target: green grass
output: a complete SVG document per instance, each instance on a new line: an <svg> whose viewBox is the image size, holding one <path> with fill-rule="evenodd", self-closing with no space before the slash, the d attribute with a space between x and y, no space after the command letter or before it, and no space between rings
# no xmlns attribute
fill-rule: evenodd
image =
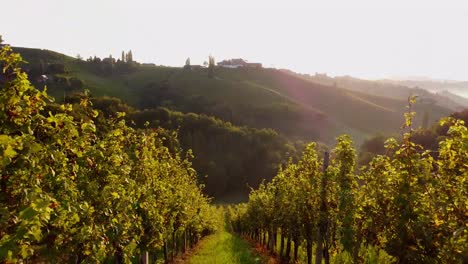
<svg viewBox="0 0 468 264"><path fill-rule="evenodd" d="M125 83L124 76L120 75L114 76L103 76L97 75L91 72L83 65L79 63L75 60L71 60L66 62L71 76L74 76L84 81L86 86L91 92L95 96L112 96L116 97L121 98L126 102L130 104L135 104L138 100L138 96L133 93Z"/></svg>
<svg viewBox="0 0 468 264"><path fill-rule="evenodd" d="M194 264L238 264L263 263L263 260L261 256L253 252L253 250L247 242L236 235L230 233L223 229L214 234L207 237L200 242L199 246L194 255L190 257L187 263Z"/></svg>

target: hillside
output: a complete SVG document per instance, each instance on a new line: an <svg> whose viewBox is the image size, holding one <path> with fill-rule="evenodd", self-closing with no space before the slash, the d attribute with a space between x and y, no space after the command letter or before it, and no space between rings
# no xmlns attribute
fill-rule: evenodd
<svg viewBox="0 0 468 264"><path fill-rule="evenodd" d="M376 96L340 88L330 85L319 84L276 69L234 69L216 68L214 78L209 78L205 68L195 67L188 69L170 67L133 64L127 69L119 71L118 64L112 66L109 71L105 71L102 62L84 61L46 50L16 48L30 63L29 68L37 71L38 64L64 64L64 72L56 73L41 72L51 76L46 82L50 93L58 99L63 98L64 94L73 92L70 85L65 87L56 83L60 78L81 80L83 88L89 89L94 96L106 95L120 98L129 104L141 110L163 106L173 110L211 115L238 125L245 125L258 128L272 128L293 139L318 140L328 143L341 133L351 134L359 142L368 136L379 132L390 133L397 133L403 121L402 114L406 109L406 100ZM427 112L431 122L447 115L452 111L447 108L422 101L415 106L416 112L421 113L416 120L419 125L422 121L423 112Z"/></svg>
<svg viewBox="0 0 468 264"><path fill-rule="evenodd" d="M298 77L315 83L337 87L352 91L377 96L381 96L401 100L406 100L411 95L417 95L420 101L431 103L456 111L462 110L468 107L468 99L461 96L464 83L460 82L454 83L441 83L426 81L410 81L380 80L373 81L360 79L349 76L341 76L331 77L325 74L317 74L313 75L303 74L299 74L286 70L283 71ZM444 90L453 91L450 96L442 91Z"/></svg>
<svg viewBox="0 0 468 264"><path fill-rule="evenodd" d="M453 92L446 90L442 90L444 91L438 91L437 94L444 96L450 99L454 102L458 104L463 106L466 110L468 107L468 98L463 97L458 95ZM465 90L465 92L468 92L468 86Z"/></svg>
<svg viewBox="0 0 468 264"><path fill-rule="evenodd" d="M464 81L460 81L434 80L429 78L426 80L381 80L381 82L386 83L392 84L403 85L409 87L418 87L419 89L423 89L441 96L444 96L451 99L456 103L464 107L464 108L468 108L468 82Z"/></svg>

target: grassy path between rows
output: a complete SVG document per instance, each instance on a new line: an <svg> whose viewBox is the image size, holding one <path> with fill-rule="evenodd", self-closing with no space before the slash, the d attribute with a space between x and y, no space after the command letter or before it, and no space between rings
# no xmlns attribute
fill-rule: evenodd
<svg viewBox="0 0 468 264"><path fill-rule="evenodd" d="M223 229L203 239L198 246L193 255L189 257L185 263L194 264L238 264L265 263L265 259L253 250L250 244L238 236Z"/></svg>

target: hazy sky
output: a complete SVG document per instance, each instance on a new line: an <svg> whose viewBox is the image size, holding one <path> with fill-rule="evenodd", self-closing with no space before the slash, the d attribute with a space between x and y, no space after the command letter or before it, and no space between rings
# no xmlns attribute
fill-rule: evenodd
<svg viewBox="0 0 468 264"><path fill-rule="evenodd" d="M397 0L385 1L373 0L313 1L235 0L231 1L215 0L160 1L148 0L119 1L115 0L0 0L0 33L10 45L50 49L74 56L79 53L84 58L94 55L102 57L111 55L118 57L122 51L131 49L137 61L168 65L182 65L187 57L191 58L192 64L202 64L211 53L218 60L241 57L253 62L261 62L268 67L286 68L305 73L326 72L332 75L350 75L366 78L377 78L397 76L425 76L448 79L468 80L468 0L442 0Z"/></svg>

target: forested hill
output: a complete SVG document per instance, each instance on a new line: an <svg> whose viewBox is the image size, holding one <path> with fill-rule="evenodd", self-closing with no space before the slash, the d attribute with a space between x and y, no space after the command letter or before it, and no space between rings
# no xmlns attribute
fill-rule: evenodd
<svg viewBox="0 0 468 264"><path fill-rule="evenodd" d="M364 138L379 132L391 133L399 130L407 101L376 96L309 81L276 69L262 69L246 68L230 69L215 67L213 76L209 76L207 69L199 66L181 67L168 67L151 64L140 64L133 61L125 62L113 58L81 60L51 51L25 48L14 48L30 63L26 65L33 80L40 80L39 76L44 74L49 78L45 82L51 94L60 100L67 94L87 88L96 96L106 95L120 98L125 102L138 109L149 109L162 106L172 110L210 115L237 125L245 125L257 128L271 128L291 139L318 140L329 144L338 134L349 133L360 143ZM416 125L421 124L425 112L431 123L453 111L429 102L422 101L415 105L415 111L422 114L416 120Z"/></svg>

